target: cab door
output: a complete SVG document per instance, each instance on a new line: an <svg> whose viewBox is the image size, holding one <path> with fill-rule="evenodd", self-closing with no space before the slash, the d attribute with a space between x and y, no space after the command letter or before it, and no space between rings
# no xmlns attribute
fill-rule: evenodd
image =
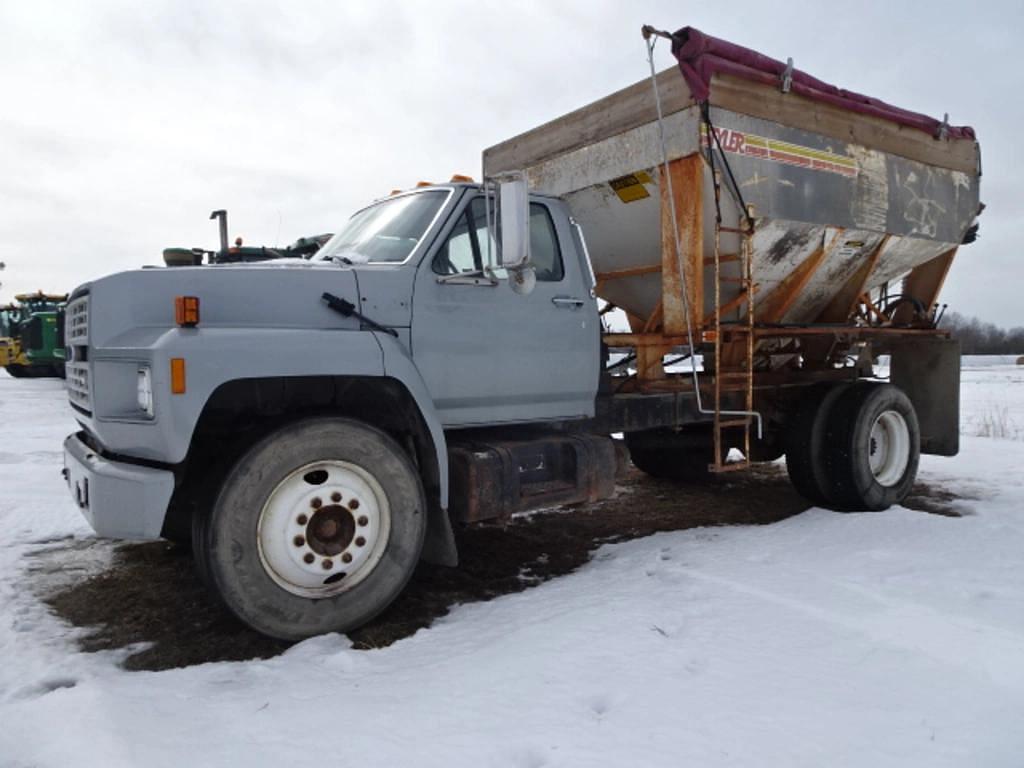
<svg viewBox="0 0 1024 768"><path fill-rule="evenodd" d="M495 281L479 273L487 263L488 235L484 196L471 194L418 270L412 321L412 353L445 427L592 417L600 366L600 326L596 304L572 238L566 209L560 201L539 199L530 203L531 260L537 275L536 287L527 295L515 294L500 270Z"/></svg>

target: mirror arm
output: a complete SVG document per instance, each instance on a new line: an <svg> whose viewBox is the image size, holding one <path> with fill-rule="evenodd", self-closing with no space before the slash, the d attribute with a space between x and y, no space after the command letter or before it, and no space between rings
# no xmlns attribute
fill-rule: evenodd
<svg viewBox="0 0 1024 768"><path fill-rule="evenodd" d="M498 285L499 281L492 273L489 267L485 269L477 270L440 276L436 280L438 284L471 285L481 285L489 287L493 287Z"/></svg>

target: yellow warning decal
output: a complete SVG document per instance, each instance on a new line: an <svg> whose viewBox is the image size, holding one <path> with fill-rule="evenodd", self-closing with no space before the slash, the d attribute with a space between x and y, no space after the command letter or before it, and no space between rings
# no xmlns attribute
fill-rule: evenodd
<svg viewBox="0 0 1024 768"><path fill-rule="evenodd" d="M623 203L634 202L651 196L644 185L653 183L648 173L642 171L611 180L609 185Z"/></svg>

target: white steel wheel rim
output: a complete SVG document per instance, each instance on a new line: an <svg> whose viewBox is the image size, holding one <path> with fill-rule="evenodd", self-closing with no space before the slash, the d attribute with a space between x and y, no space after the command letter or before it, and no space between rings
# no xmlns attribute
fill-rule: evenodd
<svg viewBox="0 0 1024 768"><path fill-rule="evenodd" d="M896 485L904 475L910 460L910 435L906 420L899 412L888 410L880 414L873 423L869 434L868 457L869 466L873 476L880 485L888 487Z"/></svg>
<svg viewBox="0 0 1024 768"><path fill-rule="evenodd" d="M257 526L257 539L260 561L265 571L278 586L295 595L319 599L335 595L352 588L372 572L384 554L390 531L390 509L386 495L378 481L362 467L340 460L327 460L307 464L292 471L277 485L262 507Z"/></svg>

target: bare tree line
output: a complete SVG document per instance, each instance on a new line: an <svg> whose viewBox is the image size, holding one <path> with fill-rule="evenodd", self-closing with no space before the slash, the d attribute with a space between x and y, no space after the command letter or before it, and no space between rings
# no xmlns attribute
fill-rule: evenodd
<svg viewBox="0 0 1024 768"><path fill-rule="evenodd" d="M1024 354L1024 327L1016 327L1008 329L1001 328L992 323L984 322L975 317L969 317L951 311L942 317L940 327L952 330L952 336L960 341L963 354L996 354L1019 355Z"/></svg>

